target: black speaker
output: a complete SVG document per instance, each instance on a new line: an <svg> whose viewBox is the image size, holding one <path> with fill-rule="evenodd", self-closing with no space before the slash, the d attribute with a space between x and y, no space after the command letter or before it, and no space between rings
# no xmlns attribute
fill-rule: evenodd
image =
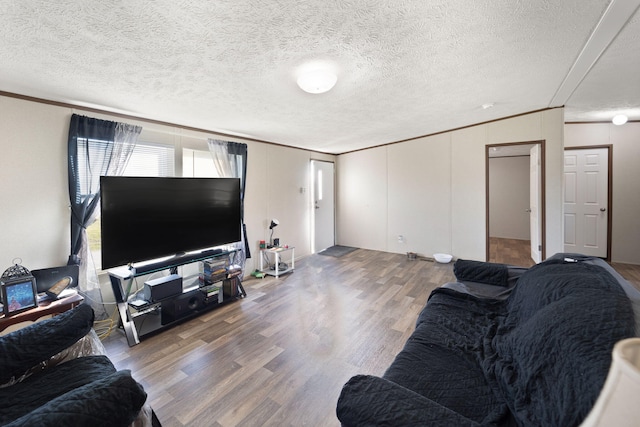
<svg viewBox="0 0 640 427"><path fill-rule="evenodd" d="M143 291L144 299L150 302L158 301L170 297L182 294L182 285L183 287L182 277L176 274L172 274L156 279L150 280L144 283Z"/></svg>
<svg viewBox="0 0 640 427"><path fill-rule="evenodd" d="M195 311L204 307L205 303L205 294L196 288L195 290L184 293L177 297L172 299L163 301L161 307L161 323L164 325L180 319L187 316Z"/></svg>

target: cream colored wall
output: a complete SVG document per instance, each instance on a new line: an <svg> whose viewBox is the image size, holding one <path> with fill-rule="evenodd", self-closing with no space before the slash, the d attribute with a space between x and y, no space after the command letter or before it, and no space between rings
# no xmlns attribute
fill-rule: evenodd
<svg viewBox="0 0 640 427"><path fill-rule="evenodd" d="M338 156L338 244L399 253L410 251L429 256L435 252L447 252L461 258L484 260L486 256L486 216L485 147L490 144L546 140L546 204L547 226L546 231L547 257L562 250L562 193L563 109L553 109L400 143ZM403 234L407 243L398 243L397 234Z"/></svg>
<svg viewBox="0 0 640 427"><path fill-rule="evenodd" d="M0 273L10 266L15 258L21 258L23 266L33 269L65 264L69 255L70 237L70 221L66 153L62 146L68 132L69 113L46 105L17 100L0 96Z"/></svg>
<svg viewBox="0 0 640 427"><path fill-rule="evenodd" d="M337 189L336 198L336 243L367 249L380 250L387 250L388 232L387 157L387 147L383 147L361 151L357 153L338 156L336 167L336 185Z"/></svg>
<svg viewBox="0 0 640 427"><path fill-rule="evenodd" d="M530 240L530 215L526 211L530 206L529 193L530 169L530 156L519 156L517 157L505 157L493 158L489 159L490 213L490 236L494 237L524 240Z"/></svg>
<svg viewBox="0 0 640 427"><path fill-rule="evenodd" d="M601 145L612 145L613 161L612 206L610 206L612 217L612 250L611 257L612 261L640 265L640 123L634 122L619 126L605 123L589 124L565 124L565 147Z"/></svg>
<svg viewBox="0 0 640 427"><path fill-rule="evenodd" d="M485 189L485 149L483 141L487 140L487 129L479 126L451 132L451 145L452 155L451 159L452 193L452 217L450 250L444 251L460 258L481 260L485 259L486 224L485 205L486 194Z"/></svg>
<svg viewBox="0 0 640 427"><path fill-rule="evenodd" d="M434 136L427 144L423 141L411 141L404 144L397 144L388 146L388 178L389 186L388 199L389 203L388 210L389 229L387 246L391 252L418 252L425 249L423 242L429 242L431 253L445 251L449 246L450 236L439 232L443 229L450 229L451 207L451 182L448 167L450 163L451 151L446 135ZM421 161L405 162L409 158L423 159ZM412 200L412 206L408 208L406 200ZM404 237L403 242L398 239L399 234ZM437 163L426 159L438 159Z"/></svg>
<svg viewBox="0 0 640 427"><path fill-rule="evenodd" d="M12 259L21 257L23 265L30 269L42 268L65 264L69 254L70 238L67 173L67 140L69 121L72 113L136 124L143 126L141 140L170 144L176 147L176 175L180 175L182 168L181 147L208 151L206 139L216 135L164 125L127 119L8 97L0 96L0 169L2 176L0 183L1 204L0 213L0 272L11 265ZM296 246L296 258L311 254L310 223L311 208L309 176L311 159L335 161L335 156L251 141L245 141L248 145L248 161L245 220L253 258L247 262L246 271L251 272L259 265L258 241L269 237L267 220L276 217L281 223L273 235L285 243ZM239 137L233 140L243 142Z"/></svg>

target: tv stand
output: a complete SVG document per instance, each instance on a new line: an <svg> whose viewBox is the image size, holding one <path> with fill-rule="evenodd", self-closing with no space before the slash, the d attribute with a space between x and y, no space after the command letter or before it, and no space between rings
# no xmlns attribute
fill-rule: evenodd
<svg viewBox="0 0 640 427"><path fill-rule="evenodd" d="M121 324L124 330L129 346L137 345L142 337L153 334L219 306L224 302L224 293L229 298L245 297L246 293L238 277L239 271L218 275L212 284L200 284L198 277L191 283L183 283L182 293L151 302L138 300L129 301L133 281L137 277L168 269L173 275L179 266L206 260L220 260L227 257L231 266L238 249L228 251L216 250L178 256L157 262L109 270L109 275Z"/></svg>

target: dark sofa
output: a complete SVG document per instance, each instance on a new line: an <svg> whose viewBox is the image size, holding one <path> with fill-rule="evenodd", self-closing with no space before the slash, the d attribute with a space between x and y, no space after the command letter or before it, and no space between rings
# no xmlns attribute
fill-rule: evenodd
<svg viewBox="0 0 640 427"><path fill-rule="evenodd" d="M494 264L460 260L453 266L458 281L434 290L418 319L415 330L383 376L357 375L344 384L337 406L337 416L344 426L577 426L585 418L599 395L610 367L612 348L617 341L637 335L635 311L640 307L640 293L602 260L573 254L559 254L529 269L515 268Z"/></svg>
<svg viewBox="0 0 640 427"><path fill-rule="evenodd" d="M143 387L134 380L128 370L117 371L106 355L98 354L103 348L93 330L94 312L88 304L83 304L64 313L0 337L0 425L7 426L126 426L136 422L139 426L159 424L145 403L147 397Z"/></svg>

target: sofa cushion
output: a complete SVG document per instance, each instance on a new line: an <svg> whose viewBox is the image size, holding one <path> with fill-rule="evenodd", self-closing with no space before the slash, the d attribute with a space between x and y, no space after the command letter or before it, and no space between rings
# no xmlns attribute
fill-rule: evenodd
<svg viewBox="0 0 640 427"><path fill-rule="evenodd" d="M497 386L520 425L566 426L579 424L585 417L595 401L604 383L611 361L611 353L615 342L634 335L634 320L630 302L616 280L602 268L584 263L567 263L553 260L533 267L521 277L508 303L508 314L499 325L494 338L484 349L486 356L483 365L489 378L495 378Z"/></svg>
<svg viewBox="0 0 640 427"><path fill-rule="evenodd" d="M496 422L508 415L508 410L486 379L480 363L478 351L482 348L484 336L491 333L491 329L496 313L500 312L503 302L479 299L467 294L459 293L448 289L438 288L432 294L427 305L420 315L416 328L383 377L417 393L438 404L446 407L471 421L483 424Z"/></svg>
<svg viewBox="0 0 640 427"><path fill-rule="evenodd" d="M18 378L26 372L41 362L46 360L70 346L87 334L93 325L94 317L93 309L87 304L82 304L77 307L54 317L33 324L4 336L0 337L0 385L9 382L14 378Z"/></svg>
<svg viewBox="0 0 640 427"><path fill-rule="evenodd" d="M45 404L61 395L99 379L113 374L116 370L110 360L105 356L89 356L77 358L53 367L49 368L27 378L23 381L8 387L0 389L0 399L3 403L0 408L0 424L4 425Z"/></svg>
<svg viewBox="0 0 640 427"><path fill-rule="evenodd" d="M6 426L11 427L23 427L37 425L43 427L54 427L66 425L75 426L110 427L128 426L137 416L145 402L147 397L141 385L132 378L129 370L123 370L95 380L58 397L15 420Z"/></svg>
<svg viewBox="0 0 640 427"><path fill-rule="evenodd" d="M469 281L486 284L506 287L509 283L509 270L507 265L503 264L483 262L470 260L458 259L454 265L454 274L458 281Z"/></svg>
<svg viewBox="0 0 640 427"><path fill-rule="evenodd" d="M463 416L448 408L413 391L386 379L367 375L358 375L351 378L344 386L342 390L336 412L343 427L397 426L408 427L420 427L424 426L437 427L480 427L478 423Z"/></svg>

